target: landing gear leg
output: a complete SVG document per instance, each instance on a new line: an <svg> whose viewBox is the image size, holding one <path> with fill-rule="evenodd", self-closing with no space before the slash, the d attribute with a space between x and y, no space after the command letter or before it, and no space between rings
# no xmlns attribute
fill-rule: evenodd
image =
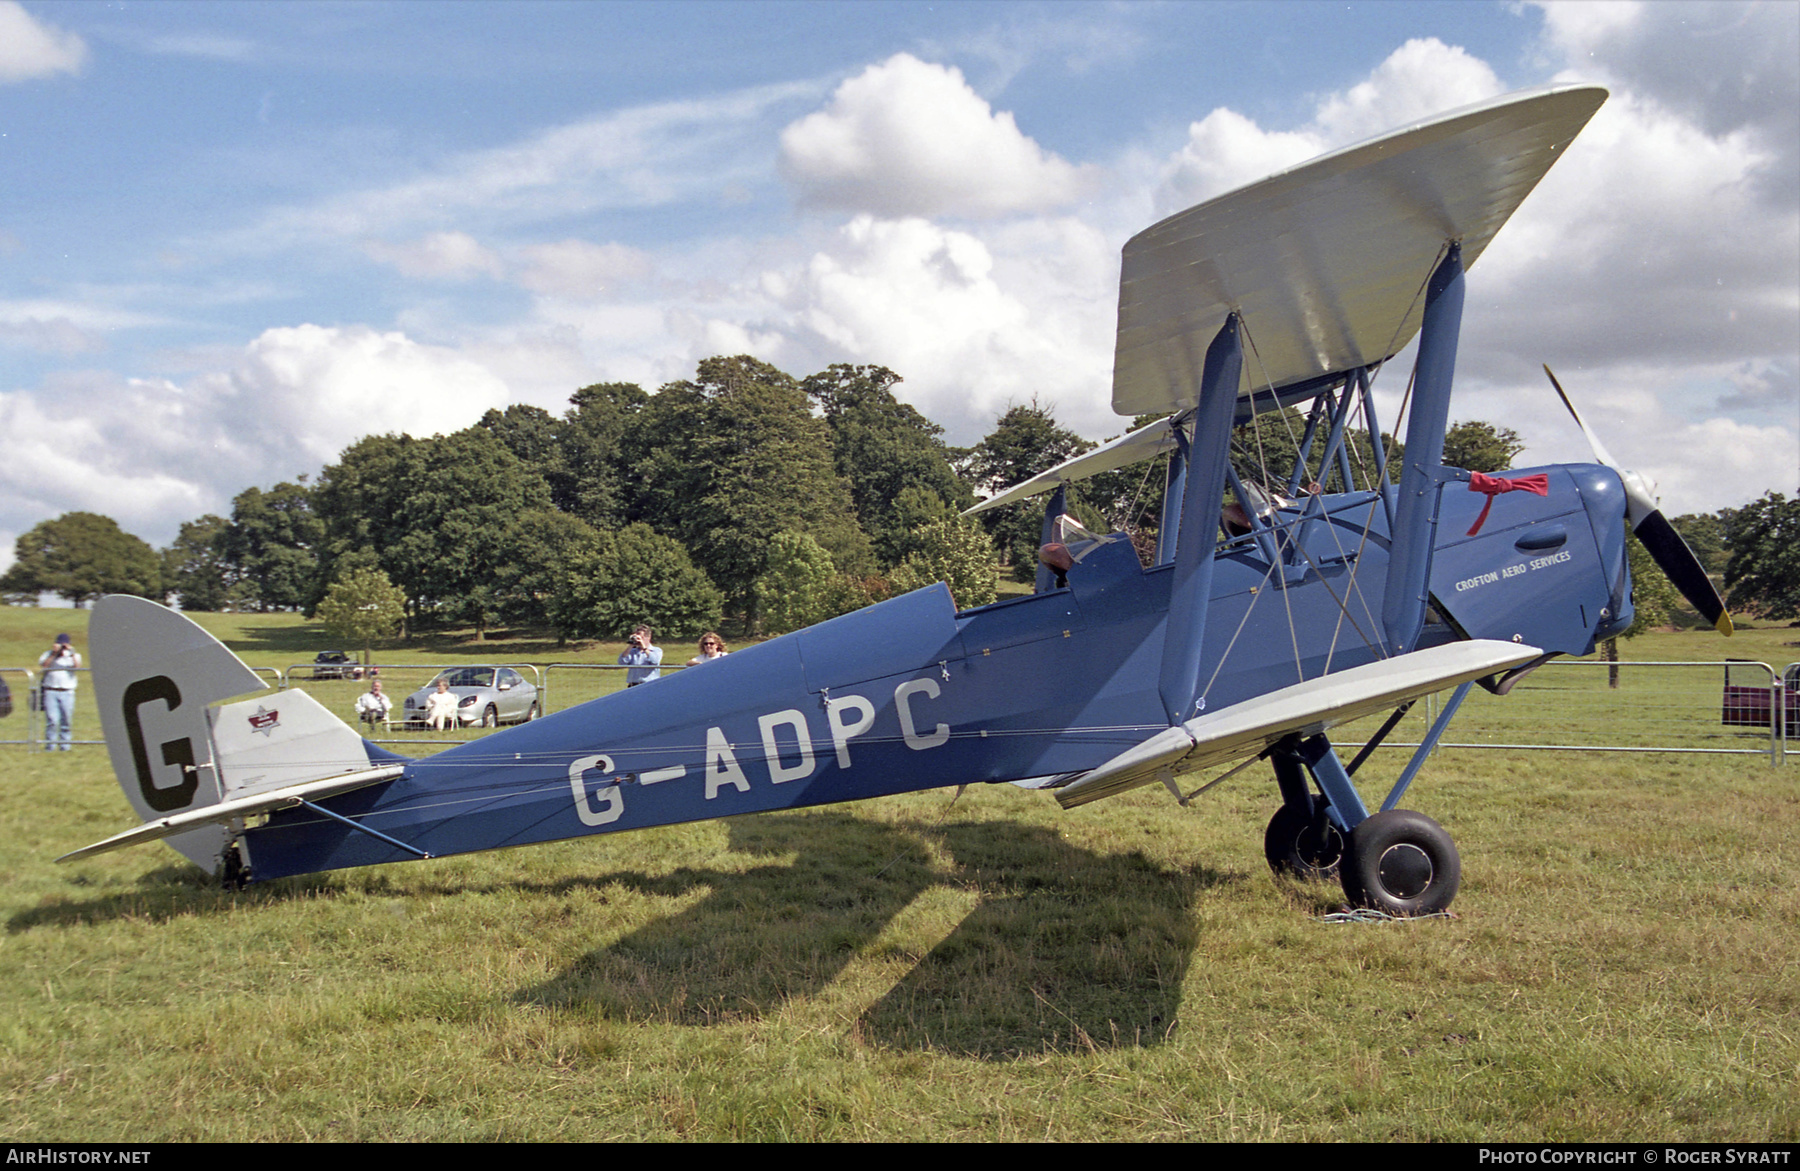
<svg viewBox="0 0 1800 1171"><path fill-rule="evenodd" d="M1345 836L1331 819L1329 802L1310 793L1298 754L1291 752L1278 752L1271 757L1285 802L1271 819L1265 834L1265 856L1277 876L1324 880L1335 875L1344 851Z"/></svg>
<svg viewBox="0 0 1800 1171"><path fill-rule="evenodd" d="M1312 880L1328 879L1337 875L1345 846L1344 837L1330 819L1324 801L1316 801L1314 809L1302 816L1294 807L1285 804L1275 812L1265 832L1265 854L1275 874Z"/></svg>
<svg viewBox="0 0 1800 1171"><path fill-rule="evenodd" d="M227 844L219 860L218 878L222 888L228 891L242 890L248 883L250 876L249 868L245 863L241 843L234 839Z"/></svg>

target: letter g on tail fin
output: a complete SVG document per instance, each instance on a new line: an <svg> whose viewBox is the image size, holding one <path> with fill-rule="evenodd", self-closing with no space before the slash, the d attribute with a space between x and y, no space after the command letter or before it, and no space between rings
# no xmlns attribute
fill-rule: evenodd
<svg viewBox="0 0 1800 1171"><path fill-rule="evenodd" d="M219 803L222 794L210 747L207 705L268 686L234 654L188 618L151 601L126 595L109 595L96 602L90 624L89 639L95 693L108 750L118 783L141 820ZM167 839L186 858L212 871L229 836L225 826L205 826Z"/></svg>

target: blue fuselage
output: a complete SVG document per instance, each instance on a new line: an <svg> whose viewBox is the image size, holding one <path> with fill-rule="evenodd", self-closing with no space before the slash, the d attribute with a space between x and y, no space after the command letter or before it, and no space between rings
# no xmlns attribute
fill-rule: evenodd
<svg viewBox="0 0 1800 1171"><path fill-rule="evenodd" d="M325 807L435 856L708 818L853 800L935 787L1072 773L1094 767L1169 726L1157 688L1174 567L1142 568L1129 541L1119 539L1090 548L1060 589L958 613L944 585L933 586L417 761L400 780L331 798ZM1442 490L1431 579L1434 607L1419 646L1468 637L1515 640L1553 652L1580 654L1630 621L1621 488L1614 472L1580 465L1547 468L1549 496L1509 493L1498 499L1478 536L1466 535L1485 500L1452 483ZM1308 507L1278 511L1272 529L1237 539L1217 553L1197 692L1208 711L1376 659L1389 550L1387 511L1377 495L1315 497ZM413 857L370 836L303 809L278 814L245 834L253 880Z"/></svg>

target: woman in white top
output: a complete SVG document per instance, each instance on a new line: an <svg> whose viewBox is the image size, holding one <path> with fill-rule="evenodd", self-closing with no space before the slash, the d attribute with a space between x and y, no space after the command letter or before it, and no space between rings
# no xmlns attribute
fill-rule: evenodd
<svg viewBox="0 0 1800 1171"><path fill-rule="evenodd" d="M427 705L428 722L433 730L456 727L457 722L456 715L459 697L449 691L449 685L446 679L438 679L436 692L427 697Z"/></svg>
<svg viewBox="0 0 1800 1171"><path fill-rule="evenodd" d="M726 657L729 653L721 637L715 632L707 632L701 638L699 644L699 654L687 662L689 667L719 658Z"/></svg>

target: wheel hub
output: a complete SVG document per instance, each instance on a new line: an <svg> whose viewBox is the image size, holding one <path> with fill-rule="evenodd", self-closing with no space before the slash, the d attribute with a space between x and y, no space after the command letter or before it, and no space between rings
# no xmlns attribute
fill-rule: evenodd
<svg viewBox="0 0 1800 1171"><path fill-rule="evenodd" d="M1411 843L1400 843L1389 847L1381 856L1377 871L1382 887L1397 899L1415 899L1430 886L1434 873L1432 861L1426 851Z"/></svg>

